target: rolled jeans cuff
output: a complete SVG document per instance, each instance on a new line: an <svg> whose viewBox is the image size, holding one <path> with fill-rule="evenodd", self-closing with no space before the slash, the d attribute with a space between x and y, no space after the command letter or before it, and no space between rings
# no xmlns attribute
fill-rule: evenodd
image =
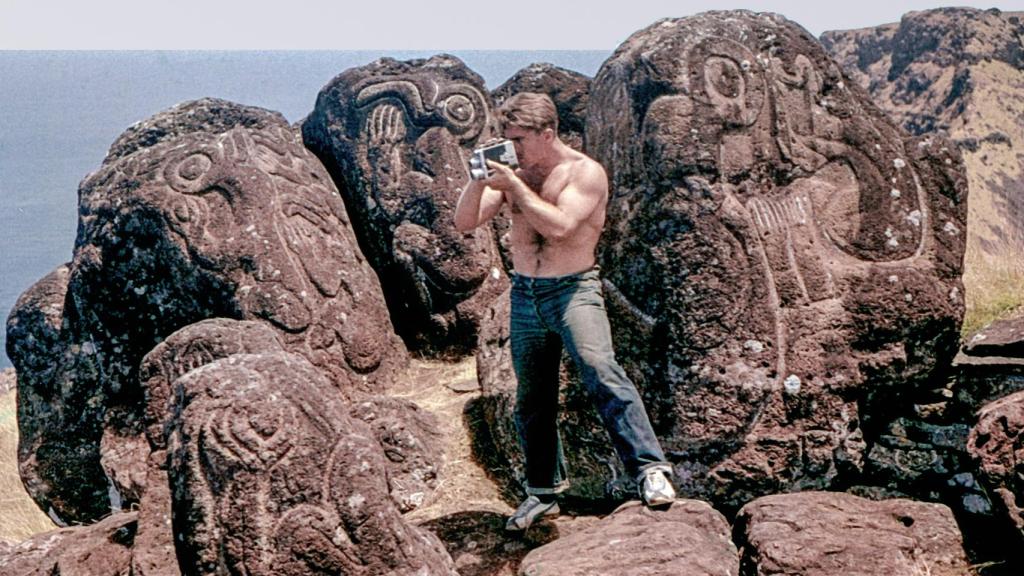
<svg viewBox="0 0 1024 576"><path fill-rule="evenodd" d="M532 487L527 484L524 491L529 495L553 495L562 493L570 487L570 483L566 480L559 483L553 487L547 488L542 488Z"/></svg>
<svg viewBox="0 0 1024 576"><path fill-rule="evenodd" d="M640 467L636 479L637 483L641 483L646 473L653 470L656 471L660 471L670 476L673 474L673 468L671 464L666 462L655 462L646 464Z"/></svg>

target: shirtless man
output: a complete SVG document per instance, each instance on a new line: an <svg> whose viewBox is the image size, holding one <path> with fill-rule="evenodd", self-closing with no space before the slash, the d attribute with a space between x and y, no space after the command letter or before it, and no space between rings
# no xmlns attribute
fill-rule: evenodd
<svg viewBox="0 0 1024 576"><path fill-rule="evenodd" d="M512 213L511 246L515 271L512 276L510 340L513 364L518 381L515 420L525 458L527 498L509 519L505 529L523 531L541 516L559 514L556 495L568 487L557 423L560 361L563 346L572 358L628 473L637 478L642 499L650 506L670 505L676 495L665 474L671 473L635 386L616 361L594 252L604 225L608 195L607 175L598 162L566 146L557 136L557 112L551 99L543 94L520 93L510 98L497 112L503 136L513 142L521 166L515 171L499 163L487 163L494 173L486 180L470 182L463 190L455 212L455 228L466 233L495 217L503 204L509 204Z"/></svg>

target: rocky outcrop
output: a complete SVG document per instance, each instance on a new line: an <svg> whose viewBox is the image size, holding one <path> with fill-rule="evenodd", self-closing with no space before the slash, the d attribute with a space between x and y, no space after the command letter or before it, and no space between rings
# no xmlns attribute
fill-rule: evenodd
<svg viewBox="0 0 1024 576"><path fill-rule="evenodd" d="M228 569L253 574L357 573L362 574L455 574L449 557L435 537L405 523L388 496L383 455L366 426L350 416L342 400L322 373L301 357L284 353L254 355L238 354L187 373L175 382L178 405L170 429L168 466L174 510L174 531L183 572L204 573Z"/></svg>
<svg viewBox="0 0 1024 576"><path fill-rule="evenodd" d="M390 381L407 360L405 348L392 331L377 279L358 248L341 199L319 161L304 149L280 114L208 98L180 105L131 128L116 142L102 167L84 180L80 189L80 224L73 260L67 271L59 270L28 291L8 320L9 350L25 392L21 418L23 476L33 498L55 518L82 523L138 501L148 451L141 439L145 399L139 381L139 362L148 351L178 328L212 317L260 320L272 328L286 350L300 354L327 373L341 394L371 393Z"/></svg>
<svg viewBox="0 0 1024 576"><path fill-rule="evenodd" d="M808 576L844 575L871 576L882 574L913 576L924 574L935 576L960 576L971 573L961 538L951 511L943 505L901 500L873 501L842 493L809 492L764 497L747 504L740 512L734 529L741 552L741 574L773 575L796 574Z"/></svg>
<svg viewBox="0 0 1024 576"><path fill-rule="evenodd" d="M636 501L624 505L600 522L534 550L524 558L519 571L520 576L586 576L596 574L612 574L624 576L671 576L683 574L695 576L738 574L739 562L736 548L730 539L730 530L726 519L706 503L692 500L679 500L665 511L652 511Z"/></svg>
<svg viewBox="0 0 1024 576"><path fill-rule="evenodd" d="M446 356L466 354L474 349L480 318L493 299L508 285L489 225L463 235L454 228L453 213L462 187L467 182L466 151L490 136L489 115L492 103L481 78L454 57L441 55L425 60L402 62L386 58L342 73L320 91L315 109L303 124L304 143L323 160L345 197L361 246L380 278L396 329L410 347L424 354Z"/></svg>
<svg viewBox="0 0 1024 576"><path fill-rule="evenodd" d="M464 151L488 136L491 101L479 78L451 56L404 63L386 59L342 74L327 86L300 132L274 113L216 100L187 103L128 129L82 185L79 234L73 260L24 293L8 320L9 350L19 370L25 483L54 519L87 522L128 506L139 510L14 547L0 544L0 570L175 576L196 573L506 574L527 554L519 573L961 574L968 570L961 540L947 507L813 492L763 498L743 506L735 533L743 548L741 563L725 519L707 503L686 499L658 512L633 504L569 530L547 521L520 542L507 538L499 514L472 512L413 526L400 514L430 502L443 458L435 419L404 399L381 396L406 361L405 347L392 330L390 316L416 351L447 358L479 347L477 361L483 396L467 419L477 426L476 448L509 497L518 497L520 455L512 416L515 383L509 359L507 286L491 229L460 235L448 219L465 178ZM762 494L861 484L856 492L934 497L983 519L998 514L1022 537L1018 459L1022 418L1020 390L1018 325L995 325L967 345L956 368L973 377L947 378L963 308L960 274L965 242L965 179L955 147L941 136L909 136L886 121L804 30L780 17L734 10L659 22L627 39L593 81L547 65L528 67L495 93L497 101L521 89L552 93L569 143L585 146L607 168L613 186L600 258L620 359L641 390L681 490L731 512ZM563 361L560 418L573 484L565 507L593 510L632 492L570 361ZM896 29L891 42L910 55L920 48ZM980 61L1017 62L1010 47ZM329 163L330 176L302 146L302 139ZM389 314L371 263L386 283ZM342 194L357 222L352 233Z"/></svg>
<svg viewBox="0 0 1024 576"><path fill-rule="evenodd" d="M954 510L967 536L974 538L969 544L976 548L986 548L998 555L1005 543L989 529L1000 514L999 496L993 491L994 485L985 481L985 471L978 468L976 450L968 439L972 427L977 424L979 410L994 401L1024 389L1024 359L1014 356L1019 344L1015 320L998 321L974 335L954 358L951 375L914 394L911 405L889 408L894 417L880 430L868 453L864 476L873 482L905 496L945 502Z"/></svg>
<svg viewBox="0 0 1024 576"><path fill-rule="evenodd" d="M407 512L421 507L438 485L438 477L443 461L443 455L440 449L441 440L438 422L432 415L410 402L402 399L389 397L374 397L353 404L350 410L353 417L366 423L384 452L390 495L401 512Z"/></svg>
<svg viewBox="0 0 1024 576"><path fill-rule="evenodd" d="M607 168L613 186L600 258L619 359L640 390L684 492L731 508L771 492L826 487L861 474L870 443L891 419L891 412L948 370L963 309L961 274L966 189L956 147L940 138L914 138L892 125L858 87L846 85L838 67L803 29L775 15L733 11L662 21L630 37L603 66L592 84L587 129L588 152ZM565 433L581 437L566 443L576 494L592 497L617 461L604 436L572 425L581 418L570 404L561 417ZM487 380L500 370L484 368L480 375L485 391L502 387ZM484 349L479 357L489 362L505 353ZM508 420L510 415L497 413L490 420ZM493 404L509 407L508 395Z"/></svg>
<svg viewBox="0 0 1024 576"><path fill-rule="evenodd" d="M995 505L1005 527L1014 533L1017 545L1024 543L1024 391L1020 391L995 401L983 407L978 414L978 424L971 430L968 448L979 464L982 481L992 494Z"/></svg>
<svg viewBox="0 0 1024 576"><path fill-rule="evenodd" d="M6 547L0 544L0 573L14 575L58 575L91 576L126 575L130 573L131 563L131 551L135 538L137 523L136 512L114 514L94 525L65 528L37 535L14 546Z"/></svg>
<svg viewBox="0 0 1024 576"><path fill-rule="evenodd" d="M520 70L491 93L498 107L512 95L521 92L533 92L547 94L555 104L558 115L558 132L561 140L576 150L584 150L584 134L591 79L583 74L546 63L537 63Z"/></svg>
<svg viewBox="0 0 1024 576"><path fill-rule="evenodd" d="M899 23L867 29L825 32L821 41L841 65L852 81L868 90L875 103L916 134L944 133L956 141L962 150L970 191L964 282L967 288L967 333L972 332L1007 308L1023 303L1024 262L1018 256L1024 248L1024 204L1019 193L1024 181L1024 163L1019 152L1024 145L1024 49L1020 43L1024 28L1024 13L1003 13L996 9L944 8L905 14Z"/></svg>

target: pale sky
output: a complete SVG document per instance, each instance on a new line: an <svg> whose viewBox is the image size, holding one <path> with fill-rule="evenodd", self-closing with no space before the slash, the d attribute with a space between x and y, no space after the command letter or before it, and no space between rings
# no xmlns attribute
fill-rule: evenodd
<svg viewBox="0 0 1024 576"><path fill-rule="evenodd" d="M503 49L516 50L611 50L636 31L663 17L681 17L712 9L745 9L780 13L817 35L827 30L868 27L896 21L906 12L952 5L1024 11L1024 0L956 1L841 0L837 2L802 2L791 0L716 2L705 0L627 0L586 2L547 0L425 0L415 1L362 0L358 2L311 0L0 0L0 49L230 49L439 50Z"/></svg>

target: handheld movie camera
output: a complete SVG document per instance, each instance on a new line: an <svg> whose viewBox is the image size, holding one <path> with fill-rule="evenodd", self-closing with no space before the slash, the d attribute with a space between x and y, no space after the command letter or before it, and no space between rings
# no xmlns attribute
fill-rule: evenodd
<svg viewBox="0 0 1024 576"><path fill-rule="evenodd" d="M469 160L470 177L474 180L482 180L490 177L493 171L487 167L486 161L489 160L503 164L516 169L519 164L513 143L509 140L503 140L492 144L489 144L474 150Z"/></svg>

